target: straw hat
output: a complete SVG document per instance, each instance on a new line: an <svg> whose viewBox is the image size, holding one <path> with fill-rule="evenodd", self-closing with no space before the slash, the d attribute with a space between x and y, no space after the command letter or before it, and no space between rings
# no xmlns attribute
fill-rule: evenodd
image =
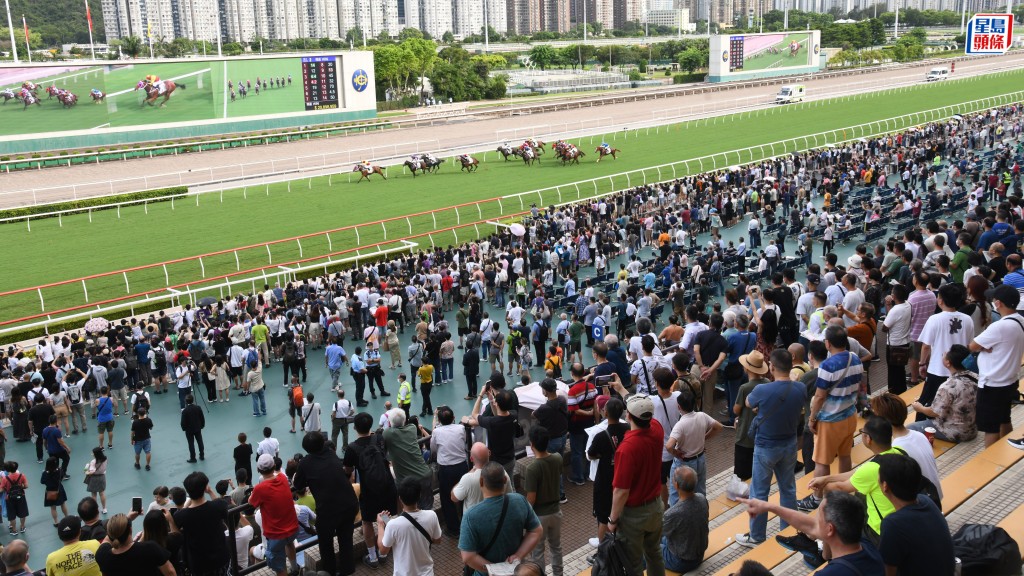
<svg viewBox="0 0 1024 576"><path fill-rule="evenodd" d="M768 373L769 369L764 357L760 351L754 350L748 354L740 356L739 359L740 364L747 370L755 374L763 375Z"/></svg>

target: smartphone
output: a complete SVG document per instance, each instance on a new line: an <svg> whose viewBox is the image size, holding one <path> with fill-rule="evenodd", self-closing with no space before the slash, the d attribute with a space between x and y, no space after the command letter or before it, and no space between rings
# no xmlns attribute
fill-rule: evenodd
<svg viewBox="0 0 1024 576"><path fill-rule="evenodd" d="M607 386L611 379L611 375L604 375L595 377L595 386L598 387Z"/></svg>
<svg viewBox="0 0 1024 576"><path fill-rule="evenodd" d="M384 523L386 524L391 520L391 516L387 512L383 512L381 516Z"/></svg>
<svg viewBox="0 0 1024 576"><path fill-rule="evenodd" d="M143 509L142 505L143 501L142 497L132 497L131 509L133 512L142 513Z"/></svg>

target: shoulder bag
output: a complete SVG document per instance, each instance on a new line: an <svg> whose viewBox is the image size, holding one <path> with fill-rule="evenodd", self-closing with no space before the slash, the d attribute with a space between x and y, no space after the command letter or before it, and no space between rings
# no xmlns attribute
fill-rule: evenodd
<svg viewBox="0 0 1024 576"><path fill-rule="evenodd" d="M501 533L508 509L509 503L509 499L507 495L502 496L503 501L502 508L495 530L490 540L487 545L477 552L481 557L485 557L486 555L494 545L498 537ZM471 576L475 573L474 569L464 565L463 576Z"/></svg>
<svg viewBox="0 0 1024 576"><path fill-rule="evenodd" d="M410 522L413 526L415 528L426 538L428 542L428 546L432 546L433 541L428 532L407 512L402 511L401 516Z"/></svg>

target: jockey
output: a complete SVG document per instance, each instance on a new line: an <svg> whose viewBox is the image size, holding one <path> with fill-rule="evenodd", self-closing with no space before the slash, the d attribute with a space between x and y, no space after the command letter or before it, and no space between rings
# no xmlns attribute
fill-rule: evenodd
<svg viewBox="0 0 1024 576"><path fill-rule="evenodd" d="M606 142L602 142L600 146L604 150L606 154L610 154L611 153L611 149L610 145Z"/></svg>
<svg viewBox="0 0 1024 576"><path fill-rule="evenodd" d="M426 153L421 157L427 162L432 163L436 163L437 161L435 157L430 153Z"/></svg>
<svg viewBox="0 0 1024 576"><path fill-rule="evenodd" d="M38 88L37 87L34 83L30 82L26 81L28 82L23 83L23 89L27 90L28 91L34 91Z"/></svg>
<svg viewBox="0 0 1024 576"><path fill-rule="evenodd" d="M144 81L149 85L155 87L158 91L158 95L162 95L166 89L165 83L157 75L152 74L145 76Z"/></svg>
<svg viewBox="0 0 1024 576"><path fill-rule="evenodd" d="M370 171L372 168L372 166L369 160L363 159L361 165L362 170L366 171Z"/></svg>

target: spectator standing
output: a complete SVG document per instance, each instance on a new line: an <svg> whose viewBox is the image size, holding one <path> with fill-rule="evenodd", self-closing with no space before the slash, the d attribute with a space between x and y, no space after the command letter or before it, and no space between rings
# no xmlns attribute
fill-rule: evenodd
<svg viewBox="0 0 1024 576"><path fill-rule="evenodd" d="M49 425L41 431L41 435L45 443L47 452L49 457L56 458L61 462L60 470L62 479L69 480L70 478L67 474L67 469L70 462L70 456L71 450L64 440L64 435L57 423L57 416L52 413L49 417Z"/></svg>
<svg viewBox="0 0 1024 576"><path fill-rule="evenodd" d="M423 451L418 441L423 430L418 424L407 420L404 411L396 408L389 411L388 415L391 425L383 431L384 446L391 461L397 482L410 478L422 484L420 508L425 509L431 509L433 501L432 470L424 463ZM421 381L421 390L425 387L425 383Z"/></svg>
<svg viewBox="0 0 1024 576"><path fill-rule="evenodd" d="M398 492L403 508L403 512L394 518L382 511L377 517L377 545L379 550L386 555L393 551L394 576L428 576L433 574L433 561L430 548L432 544L440 543L442 533L437 516L433 510L420 510L418 503L423 500L421 493L423 485L413 479L407 478L399 483Z"/></svg>
<svg viewBox="0 0 1024 576"><path fill-rule="evenodd" d="M567 407L569 416L568 429L571 454L571 470L569 480L577 485L582 486L588 477L586 460L585 455L588 436L585 430L595 423L595 416L596 410L595 403L598 393L597 389L588 378L588 374L581 363L574 363L570 368L570 374L573 381L569 388L567 402Z"/></svg>
<svg viewBox="0 0 1024 576"><path fill-rule="evenodd" d="M31 426L31 431L35 438L37 462L42 464L46 442L43 433L49 425L50 417L55 415L55 411L50 403L46 399L43 394L35 395L33 404L28 413L28 420Z"/></svg>
<svg viewBox="0 0 1024 576"><path fill-rule="evenodd" d="M92 452L94 457L87 465L85 471L85 478L88 491L93 499L98 497L102 505L102 513L107 514L105 493L106 487L107 457L104 453L103 449L99 447L94 447Z"/></svg>
<svg viewBox="0 0 1024 576"><path fill-rule="evenodd" d="M755 412L746 403L747 396L758 386L768 382L766 378L769 372L769 367L762 353L758 350L754 350L749 353L739 357L739 364L743 367L747 381L739 387L735 403L732 407L732 412L736 416L735 425L736 434L734 448L734 472L740 479L745 480L752 477L753 465L754 439L748 434Z"/></svg>
<svg viewBox="0 0 1024 576"><path fill-rule="evenodd" d="M489 382L485 386L483 393L477 397L471 415L463 418L462 422L473 427L479 426L487 431L487 443L491 453L491 459L504 467L509 478L513 478L515 466L515 451L514 440L516 436L517 419L509 412L514 406L511 393L505 390L493 391ZM489 407L493 410L493 415L481 415L481 405L484 395L489 398Z"/></svg>
<svg viewBox="0 0 1024 576"><path fill-rule="evenodd" d="M684 386L676 397L679 413L679 419L672 428L665 448L674 457L670 474L670 480L674 471L682 467L687 467L696 474L696 484L692 491L706 495L706 475L705 442L723 429L723 425L705 412L696 411L697 398L694 393L688 386ZM676 481L671 480L669 487L669 506L674 505L679 497L675 490Z"/></svg>
<svg viewBox="0 0 1024 576"><path fill-rule="evenodd" d="M701 397L698 405L700 410L711 415L714 405L714 394L719 374L719 367L726 361L728 343L721 333L724 321L721 314L712 314L709 320L709 327L696 335L693 345L695 366L692 372L700 379L701 389Z"/></svg>
<svg viewBox="0 0 1024 576"><path fill-rule="evenodd" d="M193 472L184 479L183 486L190 501L173 515L174 523L183 535L186 563L192 575L199 576L224 576L229 568L230 554L224 534L226 528L228 504L226 500L216 499L209 485L208 477L202 472Z"/></svg>
<svg viewBox="0 0 1024 576"><path fill-rule="evenodd" d="M696 569L702 562L708 546L709 532L709 509L707 499L703 493L696 491L697 481L697 473L686 465L673 469L672 476L673 491L677 496L675 503L664 513L662 546L665 568L674 572L685 573Z"/></svg>
<svg viewBox="0 0 1024 576"><path fill-rule="evenodd" d="M597 462L596 473L593 473L593 512L598 524L598 537L588 540L592 547L597 548L608 530L608 518L611 510L613 493L614 455L629 429L629 424L621 420L626 406L621 399L606 396L607 400L604 404L604 415L606 423L606 430L594 436L587 451L588 460Z"/></svg>
<svg viewBox="0 0 1024 576"><path fill-rule="evenodd" d="M560 481L563 462L560 454L548 452L549 432L543 426L535 425L530 428L530 444L535 458L525 467L523 482L527 500L531 505L543 529L543 537L533 551L531 559L541 565L546 565L545 556L545 543L550 546L552 555L551 563L553 576L562 576L563 572L561 539L562 513L559 506L560 494Z"/></svg>
<svg viewBox="0 0 1024 576"><path fill-rule="evenodd" d="M832 462L838 459L838 472L843 475L852 469L851 451L857 419L856 400L863 372L863 367L858 357L848 350L849 342L846 330L842 326L830 325L825 329L825 344L830 357L819 365L808 425L815 437L815 443L813 459L815 463L815 481L829 474ZM819 489L797 503L799 509L807 511L816 509L821 500L823 492Z"/></svg>
<svg viewBox="0 0 1024 576"><path fill-rule="evenodd" d="M906 288L900 284L892 287L892 293L885 300L887 311L881 330L886 333L886 349L887 385L888 391L894 394L902 394L906 389L906 365L910 358L914 344L910 339L912 316L912 306L906 301L908 296Z"/></svg>
<svg viewBox="0 0 1024 576"><path fill-rule="evenodd" d="M343 462L346 474L350 477L357 472L360 486L359 499L359 507L362 518L362 530L368 553L363 559L364 564L373 568L379 566L378 554L373 526L378 514L383 511L395 513L397 497L394 480L384 453L384 448L371 431L373 424L373 417L363 411L355 415L353 422L358 437L346 448Z"/></svg>
<svg viewBox="0 0 1024 576"><path fill-rule="evenodd" d="M44 489L44 506L49 507L54 524L57 524L57 507L59 507L65 518L68 514L66 503L67 497L65 489L63 485L63 478L61 474L58 459L54 457L49 457L45 463L45 467L40 478L40 483Z"/></svg>
<svg viewBox="0 0 1024 576"><path fill-rule="evenodd" d="M480 357L478 348L474 346L467 346L464 353L462 361L465 376L467 384L467 395L463 398L466 400L472 400L477 397Z"/></svg>
<svg viewBox="0 0 1024 576"><path fill-rule="evenodd" d="M348 444L348 434L349 426L354 415L354 410L350 401L346 400L344 390L338 388L337 393L338 398L335 402L332 409L332 424L331 441L337 449L344 451ZM342 436L342 444L339 446L337 442L339 434Z"/></svg>
<svg viewBox="0 0 1024 576"><path fill-rule="evenodd" d="M549 435L548 453L563 455L569 423L569 416L566 398L557 394L557 382L551 378L546 378L539 383L545 400L533 413L533 417L536 423L546 429ZM567 502L564 490L564 475L560 472L559 476L560 494L560 503Z"/></svg>
<svg viewBox="0 0 1024 576"><path fill-rule="evenodd" d="M325 350L325 364L330 375L332 385L332 389L336 390L340 389L340 382L341 370L348 360L345 350L336 339L331 338L329 343Z"/></svg>
<svg viewBox="0 0 1024 576"><path fill-rule="evenodd" d="M358 501L342 462L333 451L328 448L323 435L319 433L306 433L301 444L307 455L299 461L293 480L293 488L300 493L310 490L315 501L318 513L315 522L322 569L329 574L349 574L354 570L351 531L358 509ZM339 548L336 556L334 546L336 535Z"/></svg>
<svg viewBox="0 0 1024 576"><path fill-rule="evenodd" d="M472 445L470 451L470 458L474 467L461 478L452 490L451 498L454 503L463 503L463 510L465 514L484 499L480 477L482 469L489 463L490 452L484 443L477 442ZM511 480L506 473L505 493L511 492Z"/></svg>
<svg viewBox="0 0 1024 576"><path fill-rule="evenodd" d="M636 573L643 573L645 565L648 576L665 576L663 556L660 548L663 524L663 506L659 473L660 454L664 447L664 435L660 423L654 420L654 405L648 395L638 394L626 399L626 414L630 428L615 453L615 466L613 480L613 500L609 520L609 530L618 534L624 538L627 561Z"/></svg>
<svg viewBox="0 0 1024 576"><path fill-rule="evenodd" d="M263 480L254 486L248 501L262 515L262 530L267 566L279 576L285 576L293 570L287 570L289 564L297 567L294 541L299 527L291 490L287 477L282 473L277 473L275 459L268 454L264 454L257 460L257 471Z"/></svg>
<svg viewBox="0 0 1024 576"><path fill-rule="evenodd" d="M910 387L916 386L921 380L921 360L922 344L920 337L927 321L935 312L937 304L937 297L929 288L930 284L929 275L921 270L912 275L912 282L914 289L906 299L911 308L911 326L909 336L910 341L914 343L911 357L909 361L910 379Z"/></svg>
<svg viewBox="0 0 1024 576"><path fill-rule="evenodd" d="M94 540L80 541L81 527L81 519L74 515L64 517L57 525L57 534L62 543L62 547L49 554L46 559L46 572L48 576L100 576L101 572L96 560L96 554L101 542Z"/></svg>
<svg viewBox="0 0 1024 576"><path fill-rule="evenodd" d="M96 410L96 414L98 433L98 445L102 447L104 432L107 432L107 448L111 448L113 442L114 416L116 411L116 407L110 397L108 388L105 386L100 389L100 395L96 400L94 404Z"/></svg>
<svg viewBox="0 0 1024 576"><path fill-rule="evenodd" d="M770 358L773 381L756 387L746 396L746 406L758 412L750 426L749 434L754 440L754 450L752 480L750 492L753 499L766 500L771 488L773 474L777 481L781 506L796 510L796 484L794 475L797 447L796 443L798 426L806 397L806 387L799 383L791 381L790 376L793 366L792 356L787 350L779 348L772 351ZM736 535L736 542L743 546L755 547L766 539L767 515L758 515L751 518L748 533ZM779 530L785 530L786 524L783 520Z"/></svg>
<svg viewBox="0 0 1024 576"><path fill-rule="evenodd" d="M463 562L474 571L472 576L487 576L487 564L526 559L542 537L543 529L529 502L522 495L512 492L506 494L508 477L503 467L494 461L485 465L480 472L480 485L482 490L483 500L464 514L460 534L459 546Z"/></svg>
<svg viewBox="0 0 1024 576"><path fill-rule="evenodd" d="M992 300L1000 319L990 325L970 342L969 348L978 354L979 375L977 399L977 428L985 434L985 445L990 446L1013 431L1010 415L1011 404L1018 399L1018 376L1020 368L1020 359L1024 354L1024 318L1017 310L1020 300L1020 293L1011 286L1001 285L985 295Z"/></svg>
<svg viewBox="0 0 1024 576"><path fill-rule="evenodd" d="M266 406L265 383L263 376L263 365L262 360L258 359L255 366L250 368L246 376L247 392L252 399L253 417L267 416Z"/></svg>
<svg viewBox="0 0 1024 576"><path fill-rule="evenodd" d="M926 406L931 404L939 387L951 374L943 364L945 355L954 344L967 345L972 341L974 334L973 322L969 316L957 311L965 302L965 293L962 285L947 284L939 287L937 301L941 312L931 315L927 320L918 339L921 343L920 366L919 373L924 382L919 401ZM1019 331L1024 335L1024 328L1010 326ZM1024 352L1024 346L1019 349Z"/></svg>
<svg viewBox="0 0 1024 576"><path fill-rule="evenodd" d="M184 431L189 448L189 456L188 463L197 463L195 447L197 443L199 448L199 460L205 460L205 447L202 435L202 431L205 427L205 416L201 408L194 404L194 398L190 393L185 399L186 404L185 408L181 413L180 427Z"/></svg>
<svg viewBox="0 0 1024 576"><path fill-rule="evenodd" d="M322 429L321 412L321 407L319 403L315 402L315 395L311 392L307 392L304 405L300 410L301 427L304 433L313 432L321 433Z"/></svg>
<svg viewBox="0 0 1024 576"><path fill-rule="evenodd" d="M448 406L441 406L435 411L430 440L430 452L436 459L438 466L439 499L446 530L449 536L457 540L460 528L459 515L459 508L452 496L453 489L468 470L467 461L469 454L467 447L468 432L465 426L454 422L454 412Z"/></svg>

